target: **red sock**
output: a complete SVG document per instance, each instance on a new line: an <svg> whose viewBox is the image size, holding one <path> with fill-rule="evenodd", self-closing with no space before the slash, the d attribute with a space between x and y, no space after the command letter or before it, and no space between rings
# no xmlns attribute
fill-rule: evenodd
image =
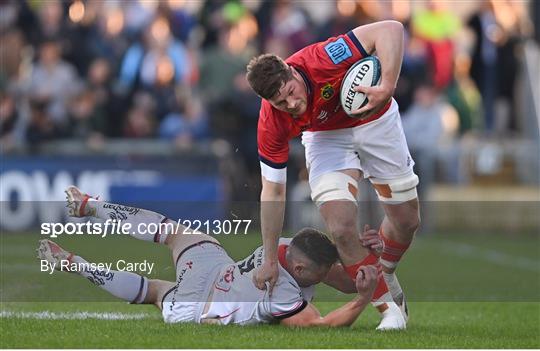
<svg viewBox="0 0 540 351"><path fill-rule="evenodd" d="M369 254L366 258L359 262L350 266L343 266L348 275L355 281L358 270L361 266L370 265L376 265L378 272L378 279L377 286L373 295L372 302L378 299L382 296L389 291L385 281L382 275L382 270L381 265L379 262L379 258L373 254Z"/></svg>
<svg viewBox="0 0 540 351"><path fill-rule="evenodd" d="M410 244L405 244L399 243L393 240L388 238L384 235L381 226L379 233L384 243L383 251L381 256L381 260L384 265L389 268L395 268L403 255L407 250Z"/></svg>

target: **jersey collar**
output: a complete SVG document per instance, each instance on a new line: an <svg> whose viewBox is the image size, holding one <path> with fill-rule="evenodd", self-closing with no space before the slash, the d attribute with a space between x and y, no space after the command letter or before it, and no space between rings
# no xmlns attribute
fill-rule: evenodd
<svg viewBox="0 0 540 351"><path fill-rule="evenodd" d="M288 245L279 245L278 248L278 260L281 266L285 269L287 269L286 253L287 251Z"/></svg>
<svg viewBox="0 0 540 351"><path fill-rule="evenodd" d="M313 86L306 73L300 68L296 66L292 65L290 66L297 70L304 81L306 85L308 98L308 106L311 105L313 96Z"/></svg>

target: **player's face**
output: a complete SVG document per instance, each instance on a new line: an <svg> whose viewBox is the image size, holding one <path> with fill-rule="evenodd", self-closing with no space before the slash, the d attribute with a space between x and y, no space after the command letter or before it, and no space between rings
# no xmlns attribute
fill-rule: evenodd
<svg viewBox="0 0 540 351"><path fill-rule="evenodd" d="M276 95L269 100L272 106L279 110L292 114L294 116L302 115L307 110L307 89L305 83L299 73L293 68L293 78L284 84L280 89Z"/></svg>
<svg viewBox="0 0 540 351"><path fill-rule="evenodd" d="M313 266L309 267L303 266L299 269L295 269L294 278L300 287L306 287L317 284L323 281L326 277L329 271L329 267L319 266Z"/></svg>

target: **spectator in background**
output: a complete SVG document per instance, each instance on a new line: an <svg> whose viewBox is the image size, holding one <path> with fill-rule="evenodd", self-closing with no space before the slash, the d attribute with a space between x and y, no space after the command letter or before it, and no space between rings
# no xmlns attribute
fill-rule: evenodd
<svg viewBox="0 0 540 351"><path fill-rule="evenodd" d="M226 24L226 20L224 14L225 9L227 5L226 1L205 1L202 7L198 18L200 27L204 29L204 35L201 44L201 48L203 51L218 44L218 38L219 34ZM240 12L243 12L243 6L235 1L231 1L229 6L233 6L240 9Z"/></svg>
<svg viewBox="0 0 540 351"><path fill-rule="evenodd" d="M209 123L213 138L226 140L235 152L237 176L234 183L240 186L234 196L240 195L251 182L251 178L245 179L243 169L247 169L248 174L259 183L258 165L248 161L256 156L256 134L251 132L256 129L260 105L260 101L248 85L244 75L245 66L254 51L254 40L258 32L258 26L254 16L245 8L233 2L228 2L220 10L214 9L211 16L213 25L221 25L220 29L216 31L217 40L207 46L200 58L200 72L199 91L204 105L207 109L210 117Z"/></svg>
<svg viewBox="0 0 540 351"><path fill-rule="evenodd" d="M64 8L61 1L57 0L48 0L46 1L42 1L37 4L38 8L37 13L37 23L29 29L29 38L28 38L33 45L37 46L41 43L49 38L55 37L58 38L64 38L63 34L67 33Z"/></svg>
<svg viewBox="0 0 540 351"><path fill-rule="evenodd" d="M110 85L111 81L111 68L109 62L104 58L96 58L91 63L88 71L87 80L88 85L90 90L95 94L96 104L101 107L105 109L110 102L111 96L111 89Z"/></svg>
<svg viewBox="0 0 540 351"><path fill-rule="evenodd" d="M128 111L126 123L124 127L124 137L129 138L150 138L154 136L155 124L155 120L149 112L142 108L138 106L134 106Z"/></svg>
<svg viewBox="0 0 540 351"><path fill-rule="evenodd" d="M104 127L98 128L105 137L156 135L156 128L177 130L177 121L185 122L186 106L177 106L176 91L179 87L199 85L193 96L200 99L208 111L207 131L214 137L226 139L244 160L251 160L256 138L248 130L256 128L259 101L246 85L242 68L255 49L275 52L285 56L294 50L318 39L344 32L358 24L385 18L395 18L407 25L413 7L410 2L394 0L386 2L335 1L324 6L287 0L251 2L236 0L209 1L199 4L177 1L148 1L54 0L40 1L18 0L0 0L0 76L8 95L4 100L14 102L18 116L15 130L7 134L22 140L26 126L42 105L46 105L46 120L55 124L58 137L73 133L79 137L93 130L83 121L94 121L94 117L80 119L74 115L92 105L91 109L107 116ZM478 95L464 72L455 74L456 84L447 84L452 80L453 40L460 25L454 15L445 10L441 2L429 1L427 10L418 11L410 21L410 28L401 75L395 96L404 112L414 101L413 95L419 78L429 69L436 87L444 90L453 106L459 111L461 133L474 127ZM487 86L488 91L483 91L487 125L515 130L517 126L514 110L514 85L519 65L514 52L519 51L522 32L519 21L525 18L526 5L501 0L483 2L485 8L477 14L476 23L479 35L471 70L478 87ZM483 83L478 63L487 71L483 58L493 59L493 47L485 53L486 43L494 45L496 59L489 64L506 67L497 74L505 77L492 85ZM140 109L137 92L143 92L153 100L151 109ZM499 123L494 114L507 116ZM492 39L494 33L497 40L481 43L485 38ZM257 173L257 164L246 162ZM141 124L135 116L146 116ZM146 123L150 128L133 128ZM464 66L456 63L456 69L462 71ZM27 102L32 99L32 115ZM85 91L79 91L78 85L86 86ZM147 130L151 132L138 133L133 130ZM204 74L199 75L199 65Z"/></svg>
<svg viewBox="0 0 540 351"><path fill-rule="evenodd" d="M49 115L48 110L49 101L45 98L41 97L34 97L29 101L30 109L30 120L26 130L26 139L31 149L46 141L53 141L65 136L65 125L60 125L54 122L53 118Z"/></svg>
<svg viewBox="0 0 540 351"><path fill-rule="evenodd" d="M250 49L247 42L235 36L235 28L233 23L220 31L218 45L208 48L201 57L200 66L201 77L199 87L203 101L208 108L211 118L211 125L214 132L214 136L226 139L233 144L235 148L240 148L240 152L248 152L245 143L245 133L250 133L252 129L256 128L257 114L259 107L259 99L250 90L245 80L244 74L245 66L248 62Z"/></svg>
<svg viewBox="0 0 540 351"><path fill-rule="evenodd" d="M348 2L345 4L341 4L341 9L336 2L333 6L335 6L334 15L331 16L318 28L316 41L323 41L329 37L337 36L348 31L352 28L355 28L359 23L357 19L353 15L357 8L356 2ZM344 10L343 5L348 5Z"/></svg>
<svg viewBox="0 0 540 351"><path fill-rule="evenodd" d="M497 68L498 52L497 44L500 40L502 34L501 29L497 23L494 11L493 4L490 0L483 0L480 10L473 15L467 23L474 33L476 38L473 50L472 58L471 75L479 90L482 97L484 127L487 132L493 131L495 126L495 101L497 94L497 77L499 72Z"/></svg>
<svg viewBox="0 0 540 351"><path fill-rule="evenodd" d="M415 161L415 167L421 181L418 187L419 198L428 199L429 190L435 179L436 167L439 146L446 139L454 139L459 124L457 114L453 108L445 102L435 88L434 84L428 77L419 85L414 94L414 101L412 105L404 114L402 118L403 127L407 140L410 152Z"/></svg>
<svg viewBox="0 0 540 351"><path fill-rule="evenodd" d="M126 35L130 38L134 38L146 29L155 18L155 11L158 5L158 1L119 1L119 5L122 11L124 28Z"/></svg>
<svg viewBox="0 0 540 351"><path fill-rule="evenodd" d="M17 124L20 122L20 116L13 97L5 92L3 85L0 91L0 154L2 154L11 151L16 146L17 142L15 133Z"/></svg>
<svg viewBox="0 0 540 351"><path fill-rule="evenodd" d="M134 105L128 110L123 130L123 136L129 138L150 138L155 136L156 121L155 112L156 104L151 94L139 90L134 96Z"/></svg>
<svg viewBox="0 0 540 351"><path fill-rule="evenodd" d="M479 92L476 86L470 77L470 58L465 54L456 55L455 64L455 69L454 82L448 88L446 92L446 96L450 104L455 108L458 113L459 119L459 133L461 136L474 129L481 130L481 104L482 100Z"/></svg>
<svg viewBox="0 0 540 351"><path fill-rule="evenodd" d="M111 66L115 69L129 46L127 35L125 33L125 16L120 7L113 5L113 3L101 1L93 1L87 3L87 11L92 11L96 13L96 17L90 26L90 34L86 44L90 47L93 57L102 57L107 59Z"/></svg>
<svg viewBox="0 0 540 351"><path fill-rule="evenodd" d="M130 46L125 55L122 61L120 69L119 81L121 90L125 93L140 87L150 89L155 86L163 83L160 79L171 75L170 84L187 84L194 68L184 45L173 37L171 33L169 24L166 18L162 17L156 17L144 32L142 41L137 41Z"/></svg>
<svg viewBox="0 0 540 351"><path fill-rule="evenodd" d="M263 22L265 25L261 27L261 33L264 47L263 51L269 51L274 52L282 57L287 57L291 54L299 50L315 40L316 36L311 29L312 27L308 14L299 7L294 1L286 0L279 0L277 1L267 1L261 6L259 18L263 17Z"/></svg>
<svg viewBox="0 0 540 351"><path fill-rule="evenodd" d="M417 37L410 27L410 20L404 25L405 31L405 40L403 61L400 78L396 88L395 98L399 105L400 111L405 112L410 107L414 100L414 93L418 86L424 78L430 74L426 46L423 40Z"/></svg>
<svg viewBox="0 0 540 351"><path fill-rule="evenodd" d="M19 13L19 9L17 5L14 1L7 1L3 0L5 1L0 1L0 11L1 15L0 18L0 33L4 32L16 25Z"/></svg>
<svg viewBox="0 0 540 351"><path fill-rule="evenodd" d="M171 29L172 35L183 43L188 43L191 34L197 23L195 18L189 13L185 9L182 2L173 2L169 1L167 2L159 2L157 12L168 20Z"/></svg>
<svg viewBox="0 0 540 351"><path fill-rule="evenodd" d="M68 107L69 111L69 132L70 136L82 141L87 141L103 139L106 132L107 122L107 117L104 111L98 103L97 92L88 87L83 89L73 98Z"/></svg>
<svg viewBox="0 0 540 351"><path fill-rule="evenodd" d="M454 39L461 26L459 18L454 14L447 10L445 2L433 0L429 0L426 10L420 10L413 14L412 19L412 29L414 36L424 41L428 60L426 61L430 64L431 76L435 88L441 91L448 87L453 78Z"/></svg>
<svg viewBox="0 0 540 351"><path fill-rule="evenodd" d="M66 108L67 102L78 90L80 86L80 82L74 67L67 62L61 59L61 50L60 43L55 38L50 38L43 41L39 48L39 60L34 66L32 70L31 80L29 90L30 95L42 102L47 101L47 113L55 124L62 124L66 122Z"/></svg>
<svg viewBox="0 0 540 351"><path fill-rule="evenodd" d="M11 88L10 85L20 85L21 76L21 62L24 60L23 53L26 43L24 39L22 31L15 29L11 29L0 35L0 80L3 84L2 89L7 89Z"/></svg>
<svg viewBox="0 0 540 351"><path fill-rule="evenodd" d="M519 62L516 55L520 48L520 43L524 32L530 31L530 27L524 14L523 4L516 2L484 0L480 9L468 20L468 25L475 35L475 40L472 57L471 75L481 93L484 118L484 127L487 133L498 132L518 131L518 122L516 118L515 99L515 85L519 70Z"/></svg>
<svg viewBox="0 0 540 351"><path fill-rule="evenodd" d="M159 135L161 139L172 140L177 147L183 149L189 149L196 142L202 141L209 137L209 133L208 116L200 100L197 96L190 94L185 90L178 90L176 96L176 107L171 113L167 114L160 124L159 129Z"/></svg>

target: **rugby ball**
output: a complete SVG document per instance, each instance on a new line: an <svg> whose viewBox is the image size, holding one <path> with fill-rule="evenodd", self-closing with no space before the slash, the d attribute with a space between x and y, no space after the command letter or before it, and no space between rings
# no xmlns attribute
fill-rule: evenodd
<svg viewBox="0 0 540 351"><path fill-rule="evenodd" d="M354 118L362 117L357 115L352 115L351 112L364 106L368 103L368 100L364 94L353 90L358 86L374 86L379 84L381 76L381 71L380 62L376 56L369 56L362 59L351 66L345 75L341 85L340 94L341 104L343 109L348 116Z"/></svg>

